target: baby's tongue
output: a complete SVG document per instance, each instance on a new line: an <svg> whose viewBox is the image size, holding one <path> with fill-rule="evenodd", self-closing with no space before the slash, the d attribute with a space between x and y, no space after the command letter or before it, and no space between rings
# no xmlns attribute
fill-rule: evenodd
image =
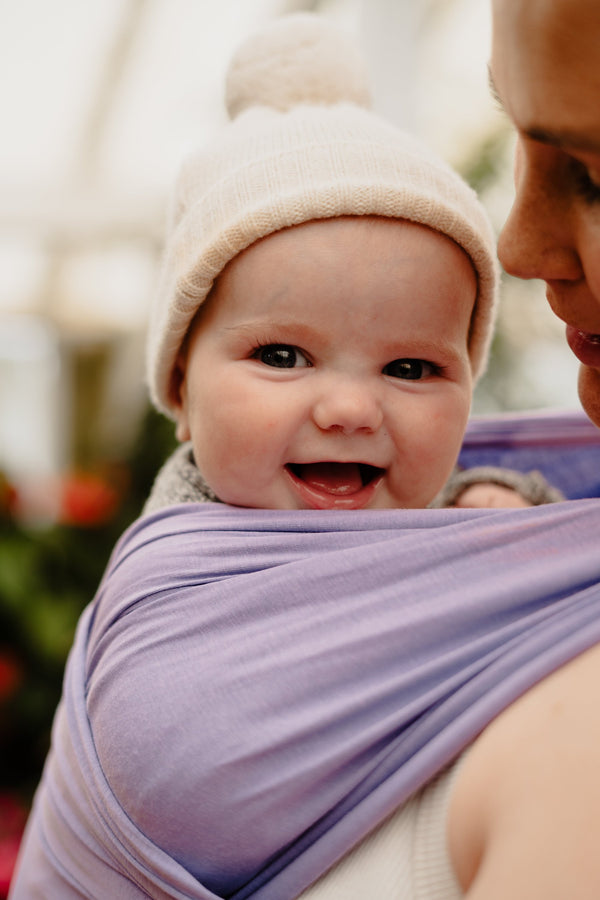
<svg viewBox="0 0 600 900"><path fill-rule="evenodd" d="M319 462L302 466L301 472L303 481L312 487L327 493L339 495L352 494L361 489L363 484L358 463Z"/></svg>

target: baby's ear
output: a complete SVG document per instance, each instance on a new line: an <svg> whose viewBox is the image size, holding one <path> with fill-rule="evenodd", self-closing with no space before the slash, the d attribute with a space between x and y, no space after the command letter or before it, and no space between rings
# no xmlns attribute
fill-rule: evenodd
<svg viewBox="0 0 600 900"><path fill-rule="evenodd" d="M186 386L186 353L181 349L177 355L171 376L171 381L169 393L176 425L176 437L178 441L183 442L190 440L191 436L189 426L187 411Z"/></svg>

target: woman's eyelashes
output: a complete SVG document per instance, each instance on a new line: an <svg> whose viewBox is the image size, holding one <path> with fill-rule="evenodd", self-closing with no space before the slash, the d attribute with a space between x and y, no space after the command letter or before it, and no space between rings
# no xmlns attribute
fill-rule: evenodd
<svg viewBox="0 0 600 900"><path fill-rule="evenodd" d="M439 367L425 360L409 358L402 358L394 360L386 365L383 370L383 374L393 378L405 380L421 380L439 373Z"/></svg>
<svg viewBox="0 0 600 900"><path fill-rule="evenodd" d="M312 365L305 354L296 346L284 344L269 344L258 347L253 353L252 358L257 360L266 365L277 368L287 368L308 367Z"/></svg>
<svg viewBox="0 0 600 900"><path fill-rule="evenodd" d="M572 158L571 163L571 170L574 178L577 191L584 201L591 205L600 202L600 183L584 163L576 159Z"/></svg>

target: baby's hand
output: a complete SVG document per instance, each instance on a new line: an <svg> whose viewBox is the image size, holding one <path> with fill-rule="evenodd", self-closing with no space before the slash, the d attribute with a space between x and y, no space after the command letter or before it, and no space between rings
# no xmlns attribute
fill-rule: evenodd
<svg viewBox="0 0 600 900"><path fill-rule="evenodd" d="M537 470L523 472L502 467L484 465L463 469L456 468L444 488L431 504L432 508L528 508L532 506L564 500L565 497L561 491L549 484L545 477Z"/></svg>
<svg viewBox="0 0 600 900"><path fill-rule="evenodd" d="M481 482L468 486L458 496L450 506L457 508L524 508L532 505L517 491L511 488L492 483Z"/></svg>

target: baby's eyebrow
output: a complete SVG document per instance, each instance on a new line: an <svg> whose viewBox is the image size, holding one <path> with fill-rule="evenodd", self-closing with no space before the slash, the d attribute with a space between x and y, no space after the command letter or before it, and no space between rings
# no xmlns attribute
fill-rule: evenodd
<svg viewBox="0 0 600 900"><path fill-rule="evenodd" d="M259 318L242 321L238 321L231 325L224 325L222 331L228 332L246 333L252 335L258 331L263 331L266 329L283 331L297 326L298 324L279 321L276 322L269 318Z"/></svg>
<svg viewBox="0 0 600 900"><path fill-rule="evenodd" d="M302 345L320 341L320 332L316 330L309 324L302 322L283 320L274 320L270 317L262 318L258 318L237 322L231 325L222 326L222 333L253 342L265 342L290 343Z"/></svg>

